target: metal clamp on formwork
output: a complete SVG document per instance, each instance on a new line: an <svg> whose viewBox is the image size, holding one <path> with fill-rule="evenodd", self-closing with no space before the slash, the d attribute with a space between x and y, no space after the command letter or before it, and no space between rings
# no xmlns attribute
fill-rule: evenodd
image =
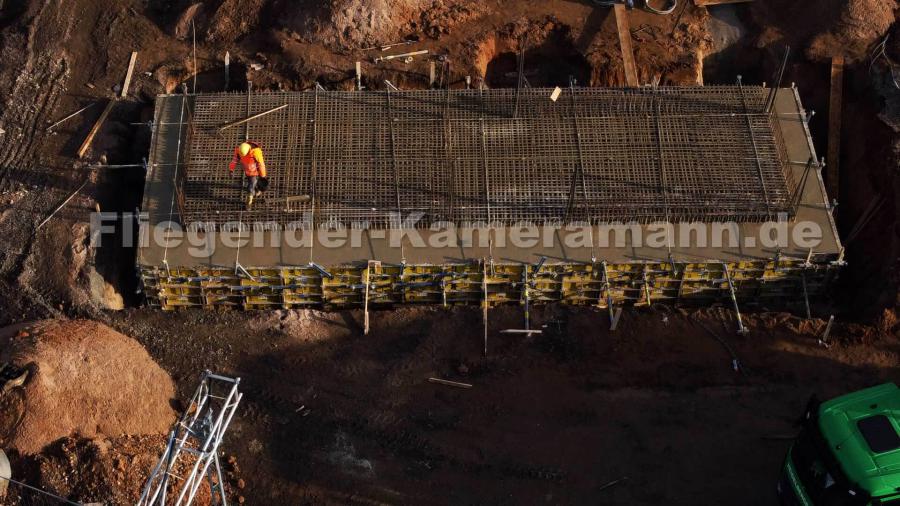
<svg viewBox="0 0 900 506"><path fill-rule="evenodd" d="M256 282L256 278L247 271L240 263L236 261L235 266L235 275L239 275L242 274L252 281Z"/></svg>
<svg viewBox="0 0 900 506"><path fill-rule="evenodd" d="M312 268L316 270L323 278L331 279L335 276L329 272L323 267L311 261L308 265Z"/></svg>
<svg viewBox="0 0 900 506"><path fill-rule="evenodd" d="M175 424L170 434L166 448L146 483L137 506L165 505L174 497L174 506L188 506L192 503L202 482L208 480L212 499L209 504L228 505L218 453L218 449L242 397L238 389L240 378L232 378L214 374L207 370L202 375L200 384L181 418ZM193 458L193 464L185 477L174 473Z"/></svg>

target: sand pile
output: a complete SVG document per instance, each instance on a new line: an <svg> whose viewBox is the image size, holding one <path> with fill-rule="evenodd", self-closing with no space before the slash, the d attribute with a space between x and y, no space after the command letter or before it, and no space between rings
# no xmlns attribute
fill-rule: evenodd
<svg viewBox="0 0 900 506"><path fill-rule="evenodd" d="M48 444L61 438L75 434L90 438L167 433L176 416L169 403L175 395L173 382L167 373L160 368L137 342L99 323L90 321L43 321L0 340L0 363L9 362L29 370L29 376L23 385L0 393L0 410L7 414L0 418L0 443L24 454L38 453Z"/></svg>

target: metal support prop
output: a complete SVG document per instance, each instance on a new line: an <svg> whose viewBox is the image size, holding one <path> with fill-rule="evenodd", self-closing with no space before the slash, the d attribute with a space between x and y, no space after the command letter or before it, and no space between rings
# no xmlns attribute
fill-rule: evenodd
<svg viewBox="0 0 900 506"><path fill-rule="evenodd" d="M801 272L801 279L804 298L806 315L806 319L811 319L811 312L809 298L808 293L807 282L805 272Z"/></svg>
<svg viewBox="0 0 900 506"><path fill-rule="evenodd" d="M749 331L744 327L736 296L736 293L733 284L733 280L726 263L722 263L723 269L730 293L730 297L733 303L737 321L739 334L745 334Z"/></svg>
<svg viewBox="0 0 900 506"><path fill-rule="evenodd" d="M828 342L833 325L834 321L834 315L831 315L828 321L822 337L818 340L818 344L827 348L830 347L830 343Z"/></svg>
<svg viewBox="0 0 900 506"><path fill-rule="evenodd" d="M528 269L526 265L522 270L523 274L523 286L522 290L524 303L524 316L525 330L528 331L530 330L530 292L530 286L528 276Z"/></svg>
<svg viewBox="0 0 900 506"><path fill-rule="evenodd" d="M799 205L802 200L802 196L804 192L809 175L815 163L815 159L811 156L807 162L801 179L797 186L794 196L791 203L791 208L795 215L799 209Z"/></svg>
<svg viewBox="0 0 900 506"><path fill-rule="evenodd" d="M622 308L615 308L611 290L611 286L608 269L608 264L604 260L601 264L603 269L605 290L606 292L607 308L609 312L610 324L610 331L615 331L622 313Z"/></svg>
<svg viewBox="0 0 900 506"><path fill-rule="evenodd" d="M370 327L369 306L369 295L371 283L371 275L373 267L377 268L381 266L381 261L368 260L364 281L365 285L364 292L364 335L368 335Z"/></svg>
<svg viewBox="0 0 900 506"><path fill-rule="evenodd" d="M642 275L642 280L646 303L649 308L652 304L651 297L649 287L649 280L647 274L647 265L645 264L643 268Z"/></svg>
<svg viewBox="0 0 900 506"><path fill-rule="evenodd" d="M483 317L484 339L484 346L483 350L484 356L487 356L488 330L488 310L489 306L488 291L488 268L486 259L482 259L483 269L483 277L482 281L483 295Z"/></svg>

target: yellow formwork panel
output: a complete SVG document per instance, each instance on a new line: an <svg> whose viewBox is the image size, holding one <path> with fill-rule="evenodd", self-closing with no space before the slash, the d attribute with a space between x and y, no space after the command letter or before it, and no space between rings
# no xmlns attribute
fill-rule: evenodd
<svg viewBox="0 0 900 506"><path fill-rule="evenodd" d="M316 306L322 304L323 300L323 291L321 275L316 269L309 267L287 267L281 269L282 295L282 300L285 308L293 308L309 306Z"/></svg>
<svg viewBox="0 0 900 506"><path fill-rule="evenodd" d="M436 265L412 265L403 267L402 271L399 275L402 289L402 301L408 303L433 304L444 304L444 270L442 266Z"/></svg>
<svg viewBox="0 0 900 506"><path fill-rule="evenodd" d="M252 277L252 279L241 278L240 283L240 288L244 295L244 304L249 309L267 309L283 307L282 286L282 272L278 269L247 269L247 271Z"/></svg>
<svg viewBox="0 0 900 506"><path fill-rule="evenodd" d="M361 307L366 300L366 286L369 305L426 304L476 304L480 305L523 304L526 296L531 304L558 303L606 307L610 301L616 305L643 305L656 303L701 304L730 301L731 288L741 303L780 300L801 304L805 295L814 296L825 291L839 267L829 263L811 264L795 259L724 262L669 263L665 262L599 263L563 263L532 265L483 262L439 265L388 265L380 264L327 267L328 277L313 267L250 268L239 276L229 269L171 269L144 267L140 273L149 304L169 310L187 306L232 306L250 309L313 307Z"/></svg>

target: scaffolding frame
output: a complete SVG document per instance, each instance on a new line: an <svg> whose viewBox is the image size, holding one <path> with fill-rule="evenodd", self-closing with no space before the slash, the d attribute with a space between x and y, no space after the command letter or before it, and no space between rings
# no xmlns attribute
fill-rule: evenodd
<svg viewBox="0 0 900 506"><path fill-rule="evenodd" d="M214 374L207 370L202 374L200 383L183 415L175 424L169 436L165 450L148 478L137 506L166 506L170 491L176 493L174 506L186 506L191 505L203 480L209 483L211 494L211 504L227 506L227 498L218 453L218 449L243 395L238 389L240 378L232 378ZM188 475L184 477L175 474L176 467L185 454L193 455L195 460Z"/></svg>

